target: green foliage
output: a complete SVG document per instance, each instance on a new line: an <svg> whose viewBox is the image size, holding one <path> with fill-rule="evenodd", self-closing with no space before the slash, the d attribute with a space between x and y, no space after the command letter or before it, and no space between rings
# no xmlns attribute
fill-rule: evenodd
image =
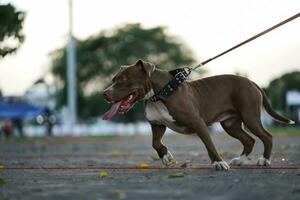
<svg viewBox="0 0 300 200"><path fill-rule="evenodd" d="M277 110L282 110L283 112L286 108L286 100L285 95L286 97L286 92L290 90L299 90L300 92L300 71L295 71L282 75L282 76L271 81L266 91L273 107Z"/></svg>
<svg viewBox="0 0 300 200"><path fill-rule="evenodd" d="M77 74L79 115L83 118L94 116L98 116L110 107L103 99L100 95L101 90L108 84L113 74L118 70L121 65L130 64L134 63L138 59L143 59L156 64L160 68L171 69L179 66L188 65L195 62L192 52L176 37L168 35L165 27L144 28L139 24L128 24L112 30L103 31L82 41L77 41ZM56 78L57 87L60 91L57 97L60 106L66 104L66 46L64 48L57 50L51 54L52 60L52 72ZM117 119L124 121L125 120L133 121L141 116L143 105L139 104L124 117L120 116Z"/></svg>
<svg viewBox="0 0 300 200"><path fill-rule="evenodd" d="M1 26L0 33L0 57L4 57L8 54L15 52L19 48L21 44L24 40L24 36L22 32L23 24L25 16L25 13L21 11L16 11L15 7L14 6L10 4L5 4L7 5L0 5L0 28Z"/></svg>

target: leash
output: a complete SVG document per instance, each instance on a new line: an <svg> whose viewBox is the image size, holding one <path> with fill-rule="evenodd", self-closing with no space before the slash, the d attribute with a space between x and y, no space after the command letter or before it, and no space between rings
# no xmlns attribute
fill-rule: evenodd
<svg viewBox="0 0 300 200"><path fill-rule="evenodd" d="M197 68L201 67L217 58L222 56L239 47L244 45L249 42L256 39L269 32L293 20L299 17L300 17L300 12L293 16L269 28L259 33L240 43L215 56L204 61L192 67L177 68L177 69L169 71L169 72L174 78L165 85L158 93L153 95L149 100L153 102L157 101L161 101L165 103L169 96L171 96L176 89L185 81L192 71L196 70Z"/></svg>
<svg viewBox="0 0 300 200"><path fill-rule="evenodd" d="M200 67L223 55L226 54L231 51L249 42L256 39L265 34L287 23L299 17L300 17L300 12L295 15L273 26L261 32L246 40L238 44L223 52L213 57L206 60L195 66L190 68L191 70L195 70Z"/></svg>

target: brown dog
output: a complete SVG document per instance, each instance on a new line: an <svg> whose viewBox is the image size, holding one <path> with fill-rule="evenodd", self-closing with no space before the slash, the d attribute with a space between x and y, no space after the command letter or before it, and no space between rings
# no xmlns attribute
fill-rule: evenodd
<svg viewBox="0 0 300 200"><path fill-rule="evenodd" d="M166 147L161 142L162 138L167 127L179 133L190 134L196 133L204 143L214 167L218 170L228 170L229 166L219 155L210 137L207 126L215 122L220 122L225 131L231 136L239 140L243 144L244 148L240 156L231 160L230 164L241 165L245 161L251 152L255 142L253 138L244 131L243 124L255 135L262 140L264 147L263 157L259 158L257 165L270 165L270 158L272 147L272 135L263 128L260 118L262 105L273 118L279 121L292 124L292 121L280 115L273 111L263 91L254 83L246 78L232 75L223 75L206 78L193 81L186 81L169 97L166 103L149 101L148 99L166 85L173 77L167 71L157 70L153 64L140 60L138 60L135 64L121 67L120 71L113 77L111 86L104 90L104 95L105 99L113 104L112 108L104 114L103 119L108 120L120 112L126 112L139 100L145 99L145 109L146 117L151 125L153 136L153 140L152 145L162 160L163 164L168 165L175 162L173 157Z"/></svg>

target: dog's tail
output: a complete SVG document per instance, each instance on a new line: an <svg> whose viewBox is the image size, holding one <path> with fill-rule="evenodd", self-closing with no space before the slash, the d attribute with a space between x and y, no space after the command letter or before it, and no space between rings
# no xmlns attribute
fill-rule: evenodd
<svg viewBox="0 0 300 200"><path fill-rule="evenodd" d="M255 83L253 82L255 86L259 89L263 96L263 105L265 109L270 116L277 121L289 124L295 124L295 122L294 121L289 119L285 117L280 115L274 111L269 102L267 98L267 96L263 90Z"/></svg>

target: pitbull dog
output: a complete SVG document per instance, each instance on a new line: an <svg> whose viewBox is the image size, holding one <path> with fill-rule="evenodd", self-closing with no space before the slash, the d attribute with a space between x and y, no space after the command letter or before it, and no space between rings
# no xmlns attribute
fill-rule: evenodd
<svg viewBox="0 0 300 200"><path fill-rule="evenodd" d="M232 75L222 75L210 77L193 81L185 81L168 99L165 104L160 101L152 102L148 99L156 93L168 83L174 77L166 71L156 69L154 64L139 59L135 64L127 66L122 66L120 70L112 79L112 83L103 93L104 97L108 102L113 103L112 108L103 115L103 119L107 120L113 117L118 113L123 113L129 111L138 100L145 100L145 112L147 120L150 122L153 137L152 146L156 150L164 165L169 165L175 162L173 157L166 146L161 141L167 127L179 133L188 134L197 134L204 144L207 150L213 166L216 170L228 170L230 167L219 155L212 141L208 131L208 126L215 122L220 122L225 131L231 136L239 140L242 144L244 148L240 156L232 159L230 164L235 165L242 165L252 151L255 141L243 128L243 124L256 136L263 142L264 148L264 152L262 157L258 159L257 164L263 166L267 166L271 163L270 158L272 147L272 136L268 131L263 128L260 118L262 105L273 118L278 121L291 124L294 122L274 112L267 100L265 93L253 82L243 77Z"/></svg>

